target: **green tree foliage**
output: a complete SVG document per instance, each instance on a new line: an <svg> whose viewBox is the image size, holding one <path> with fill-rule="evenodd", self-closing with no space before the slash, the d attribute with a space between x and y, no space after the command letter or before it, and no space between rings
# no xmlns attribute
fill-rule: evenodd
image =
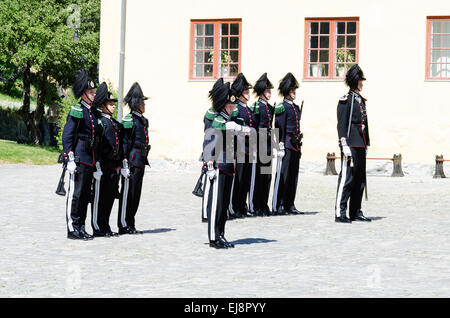
<svg viewBox="0 0 450 318"><path fill-rule="evenodd" d="M30 135L30 142L38 143L39 133L38 125L44 113L44 105L50 98L49 93L49 85L65 87L69 87L74 81L76 70L85 69L96 76L99 50L100 8L100 0L1 0L0 5L0 80L5 84L10 84L19 73L23 81L23 105L21 110ZM30 114L30 85L34 79L37 83L38 97L36 110Z"/></svg>

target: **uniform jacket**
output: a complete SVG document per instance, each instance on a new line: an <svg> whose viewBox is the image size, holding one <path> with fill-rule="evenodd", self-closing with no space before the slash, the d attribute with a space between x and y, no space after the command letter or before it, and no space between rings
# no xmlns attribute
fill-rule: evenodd
<svg viewBox="0 0 450 318"><path fill-rule="evenodd" d="M339 140L342 138L346 138L348 147L356 147L365 148L370 146L369 127L367 119L367 114L365 102L366 100L360 95L352 91L349 92L349 93L340 98L337 108L337 127ZM351 124L349 136L347 136L350 115L350 111L352 102L353 100L353 110L351 118Z"/></svg>
<svg viewBox="0 0 450 318"><path fill-rule="evenodd" d="M73 106L69 112L63 131L62 137L63 151L63 155L67 161L67 154L72 150L77 161L88 166L94 166L97 159L96 158L95 149L92 148L93 140L99 135L96 133L98 130L98 117L100 116L100 112L82 100L80 102Z"/></svg>
<svg viewBox="0 0 450 318"><path fill-rule="evenodd" d="M291 137L295 134L300 134L300 110L298 105L287 99L283 99L285 100L275 107L275 127L279 129L279 141L285 143L285 148L300 152L300 145L293 145L291 141Z"/></svg>
<svg viewBox="0 0 450 318"><path fill-rule="evenodd" d="M237 107L233 113L231 117L235 118L236 122L244 126L250 127L256 129L257 131L258 127L258 122L253 112L252 108L249 107L242 102L238 100ZM245 154L249 155L250 149L250 139L248 136L243 138L245 138ZM237 148L237 152L241 149ZM238 140L240 139L238 135ZM236 111L237 108L237 113Z"/></svg>
<svg viewBox="0 0 450 318"><path fill-rule="evenodd" d="M148 153L145 149L145 147L149 148L148 121L143 115L135 111L133 111L122 119L122 124L123 133L122 136L122 147L125 158L134 166L144 169L146 165L150 165L147 157Z"/></svg>
<svg viewBox="0 0 450 318"><path fill-rule="evenodd" d="M267 129L267 155L271 155L272 146L271 143L271 131L273 123L274 116L274 112L275 108L264 100L260 98L259 100L255 102L253 108L256 120L258 123L258 131L262 128ZM262 135L258 134L258 138ZM259 146L259 140L258 142L258 148Z"/></svg>
<svg viewBox="0 0 450 318"><path fill-rule="evenodd" d="M209 161L208 158L214 158L214 165L222 172L226 174L232 176L235 172L235 165L234 161L235 157L234 144L234 139L235 135L231 133L227 134L226 125L227 122L232 121L237 122L236 115L237 117L237 107L231 116L221 111L214 119L212 123L212 128L216 129L216 134L220 134L222 138L214 138L209 147L214 148L220 149L220 153L213 157L208 157L208 149L204 149L205 161ZM226 154L227 150L229 154L230 158L227 158ZM221 142L221 145L216 143Z"/></svg>
<svg viewBox="0 0 450 318"><path fill-rule="evenodd" d="M214 118L218 116L219 114L212 108L210 108L206 113L204 117L204 130L205 134L203 144L203 150L209 144L214 141L215 136L213 135L210 136L206 134L207 129L212 129L212 125ZM201 160L205 163L205 161L202 152L202 156ZM213 151L211 155L214 155Z"/></svg>
<svg viewBox="0 0 450 318"><path fill-rule="evenodd" d="M107 169L114 170L118 171L120 168L123 155L122 156L122 151L120 133L120 123L109 115L102 113L99 121L101 128L102 134L99 145L98 154L100 162L101 162L102 170Z"/></svg>

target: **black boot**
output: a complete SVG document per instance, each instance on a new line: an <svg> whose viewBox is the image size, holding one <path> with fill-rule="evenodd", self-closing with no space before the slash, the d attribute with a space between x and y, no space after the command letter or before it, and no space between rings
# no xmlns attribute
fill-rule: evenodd
<svg viewBox="0 0 450 318"><path fill-rule="evenodd" d="M221 235L219 239L220 240L228 247L230 248L234 248L234 244L231 243L227 241L223 235Z"/></svg>
<svg viewBox="0 0 450 318"><path fill-rule="evenodd" d="M297 208L293 205L288 209L287 210L289 214L293 214L300 215L305 213L303 212L302 212L296 209Z"/></svg>
<svg viewBox="0 0 450 318"><path fill-rule="evenodd" d="M352 216L350 219L352 220L350 221L358 221L371 222L371 219L365 217L360 209L356 214L356 216Z"/></svg>
<svg viewBox="0 0 450 318"><path fill-rule="evenodd" d="M68 232L67 238L69 239L78 240L83 240L87 241L89 239L83 235L80 231L74 231L72 232Z"/></svg>
<svg viewBox="0 0 450 318"><path fill-rule="evenodd" d="M219 240L214 241L210 241L209 246L217 249L225 249L229 247L225 244L225 242L219 239Z"/></svg>
<svg viewBox="0 0 450 318"><path fill-rule="evenodd" d="M352 221L344 215L343 217L342 215L338 217L335 217L335 222L346 223L352 223Z"/></svg>

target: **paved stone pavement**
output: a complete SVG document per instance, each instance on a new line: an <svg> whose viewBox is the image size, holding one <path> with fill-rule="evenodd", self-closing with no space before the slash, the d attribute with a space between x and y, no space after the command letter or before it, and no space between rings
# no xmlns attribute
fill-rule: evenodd
<svg viewBox="0 0 450 318"><path fill-rule="evenodd" d="M296 203L308 215L267 217L228 221L226 227L226 237L237 246L227 250L214 250L207 245L207 225L200 221L201 199L193 196L191 192L198 176L198 169L177 170L173 169L147 169L141 203L137 216L138 228L147 232L143 235L114 238L97 238L89 242L66 240L65 199L54 194L61 167L55 166L2 165L0 171L0 297L399 297L450 297L450 179L432 179L428 172L423 175L395 178L379 175L369 175L369 202L363 202L365 214L376 219L370 223L339 224L334 222L333 210L337 181L337 176L324 176L316 172L301 172ZM112 213L112 225L116 228L117 202ZM91 232L89 215L87 223Z"/></svg>

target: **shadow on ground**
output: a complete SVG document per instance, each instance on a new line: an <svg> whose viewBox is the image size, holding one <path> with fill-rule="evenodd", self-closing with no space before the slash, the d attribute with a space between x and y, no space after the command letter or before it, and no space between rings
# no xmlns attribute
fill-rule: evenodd
<svg viewBox="0 0 450 318"><path fill-rule="evenodd" d="M148 234L163 233L173 231L177 230L176 229L166 228L159 228L161 229L145 230L144 229L143 234Z"/></svg>
<svg viewBox="0 0 450 318"><path fill-rule="evenodd" d="M233 244L238 245L244 245L262 243L266 243L277 242L277 240L270 240L262 238L247 238L243 239L240 239L232 242Z"/></svg>

